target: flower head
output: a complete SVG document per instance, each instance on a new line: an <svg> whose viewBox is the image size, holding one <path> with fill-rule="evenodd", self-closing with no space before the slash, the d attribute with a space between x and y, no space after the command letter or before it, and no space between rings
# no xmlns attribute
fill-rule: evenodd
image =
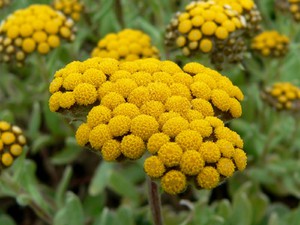
<svg viewBox="0 0 300 225"><path fill-rule="evenodd" d="M15 63L20 66L23 65L27 55L35 51L41 54L47 54L50 50L59 46L61 40L66 39L64 40L72 41L75 36L73 23L71 19L68 20L64 15L52 9L51 6L34 4L26 8L15 11L12 15L8 16L0 26L0 50L0 61Z"/></svg>
<svg viewBox="0 0 300 225"><path fill-rule="evenodd" d="M296 86L291 83L287 82L276 82L278 83L274 83L271 87L267 87L262 94L263 99L270 105L275 108L279 110L283 110L298 111L299 109L298 103L300 99L300 89Z"/></svg>
<svg viewBox="0 0 300 225"><path fill-rule="evenodd" d="M242 36L246 29L247 25L245 20L241 13L232 8L230 4L230 0L227 1L195 1L187 5L184 12L178 12L171 21L167 28L166 40L167 44L181 48L183 55L189 56L199 54L210 54L211 61L219 68L222 68L226 62L233 63L240 62L243 57L243 53L246 49L244 41Z"/></svg>
<svg viewBox="0 0 300 225"><path fill-rule="evenodd" d="M24 145L26 144L26 139L23 134L22 130L17 126L11 124L5 121L0 121L0 172L2 171L1 170L12 165L15 158L16 158L22 154Z"/></svg>
<svg viewBox="0 0 300 225"><path fill-rule="evenodd" d="M288 52L289 42L290 42L288 37L277 32L277 31L273 30L271 31L265 31L261 33L253 38L251 46L253 50L265 57L280 57L284 56Z"/></svg>
<svg viewBox="0 0 300 225"><path fill-rule="evenodd" d="M95 58L80 62L74 62L57 71L49 88L52 94L49 100L49 106L52 111L65 112L71 111L75 119L78 111L83 114L87 110L86 122L80 125L76 133L76 138L79 145L87 147L101 154L104 160L111 161L118 161L126 159L136 160L142 157L147 150L151 156L145 159L144 170L152 179L159 179L165 192L172 194L177 194L185 190L187 177L196 180L196 187L207 188L213 188L218 185L221 180L231 176L235 170L242 170L246 167L247 159L246 155L243 151L243 142L239 135L225 126L222 120L240 116L241 112L240 102L244 98L241 90L232 84L230 80L216 71L209 69L198 63L187 63L182 70L171 62L162 62L156 59L142 59L130 62L122 62L109 58ZM84 105L81 103L97 92L97 100ZM75 91L84 86L93 87L91 92ZM79 99L80 94L88 97ZM66 111L60 111L63 106ZM112 34L111 39L116 38Z"/></svg>
<svg viewBox="0 0 300 225"><path fill-rule="evenodd" d="M179 194L180 193L184 191L187 185L186 177L182 172L175 170L171 170L164 175L161 180L162 189L167 193L173 195Z"/></svg>
<svg viewBox="0 0 300 225"><path fill-rule="evenodd" d="M125 29L117 33L111 33L106 35L103 39L99 40L97 47L95 47L91 53L92 57L100 57L104 58L108 57L113 58L120 60L131 61L142 58L158 58L158 52L157 48L151 45L151 38L146 34L141 31L137 30L129 29Z"/></svg>
<svg viewBox="0 0 300 225"><path fill-rule="evenodd" d="M74 21L78 21L80 18L80 14L82 13L83 9L84 8L83 3L78 0L54 0L53 5L54 9L55 9L62 12L63 13L68 17L71 17Z"/></svg>

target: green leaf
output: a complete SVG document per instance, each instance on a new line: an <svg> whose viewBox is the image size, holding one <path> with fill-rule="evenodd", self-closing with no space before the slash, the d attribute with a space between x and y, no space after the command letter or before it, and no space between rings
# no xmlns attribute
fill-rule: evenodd
<svg viewBox="0 0 300 225"><path fill-rule="evenodd" d="M229 201L230 200L224 199L223 200L217 203L216 208L216 213L220 216L226 220L228 220L228 219L232 213L232 210L231 205Z"/></svg>
<svg viewBox="0 0 300 225"><path fill-rule="evenodd" d="M84 198L83 202L83 206L85 214L86 215L92 217L96 217L101 214L102 211L105 205L107 196L103 194L100 194L96 196L92 196L88 195Z"/></svg>
<svg viewBox="0 0 300 225"><path fill-rule="evenodd" d="M258 223L262 220L266 213L269 202L268 198L264 194L260 193L254 193L254 194L250 196L250 199L252 207L253 214L252 219L253 217L253 223L256 224L260 224Z"/></svg>
<svg viewBox="0 0 300 225"><path fill-rule="evenodd" d="M66 201L64 207L59 210L56 214L54 218L54 225L70 225L68 224L77 225L84 225L84 215L82 206L80 200L76 195L71 192L68 192L66 196Z"/></svg>
<svg viewBox="0 0 300 225"><path fill-rule="evenodd" d="M51 158L51 162L56 165L60 165L69 163L75 160L79 155L82 151L82 148L79 146L78 145L75 138L73 137L68 137L66 140L65 146L62 150L57 153L52 157Z"/></svg>
<svg viewBox="0 0 300 225"><path fill-rule="evenodd" d="M116 213L116 217L117 217L120 222L121 220L121 224L131 225L135 225L133 212L132 208L126 207L127 206L123 206L119 208L118 209Z"/></svg>
<svg viewBox="0 0 300 225"><path fill-rule="evenodd" d="M13 219L9 216L5 214L0 214L0 224L3 225L16 225L16 224Z"/></svg>
<svg viewBox="0 0 300 225"><path fill-rule="evenodd" d="M279 215L275 213L271 213L270 217L268 221L268 225L279 225L280 224L279 221L280 220L278 216Z"/></svg>
<svg viewBox="0 0 300 225"><path fill-rule="evenodd" d="M108 208L104 208L104 209L101 214L96 220L93 225L114 225L115 216L114 215L112 212L110 212Z"/></svg>
<svg viewBox="0 0 300 225"><path fill-rule="evenodd" d="M234 225L251 225L252 221L252 213L253 215L251 204L245 192L237 192L233 197L233 211L231 216L229 220L229 224Z"/></svg>
<svg viewBox="0 0 300 225"><path fill-rule="evenodd" d="M43 135L39 134L41 135L38 135L38 137L34 139L31 147L31 151L34 155L35 154L41 150L46 147L50 144L55 142L55 140L53 136L47 134Z"/></svg>
<svg viewBox="0 0 300 225"><path fill-rule="evenodd" d="M111 189L123 197L129 198L130 199L134 202L137 203L139 198L138 193L134 184L130 182L127 178L123 176L119 173L115 171L114 170L111 174L108 185Z"/></svg>
<svg viewBox="0 0 300 225"><path fill-rule="evenodd" d="M72 168L71 166L67 166L64 171L64 172L63 176L56 190L55 195L55 199L58 206L61 207L63 204L63 200L65 196L65 193L67 189L73 173Z"/></svg>
<svg viewBox="0 0 300 225"><path fill-rule="evenodd" d="M89 186L88 191L90 195L95 196L102 193L104 189L107 185L111 175L113 168L113 163L102 161L97 168L95 173Z"/></svg>
<svg viewBox="0 0 300 225"><path fill-rule="evenodd" d="M39 102L35 101L33 104L31 115L31 118L29 119L28 134L31 139L36 139L39 133L39 129L41 124L41 108Z"/></svg>

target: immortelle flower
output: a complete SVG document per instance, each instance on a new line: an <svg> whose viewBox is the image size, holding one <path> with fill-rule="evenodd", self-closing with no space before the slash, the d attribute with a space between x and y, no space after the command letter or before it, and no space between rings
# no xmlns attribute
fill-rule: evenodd
<svg viewBox="0 0 300 225"><path fill-rule="evenodd" d="M218 69L220 69L227 63L237 63L241 61L243 57L243 53L246 49L243 35L245 31L246 25L245 19L235 10L230 7L230 5L223 5L213 1L206 2L202 1L194 1L187 5L184 12L178 12L168 25L165 39L167 44L171 46L176 46L176 48L181 48L183 55L188 56L199 54L208 53L212 63L215 64Z"/></svg>
<svg viewBox="0 0 300 225"><path fill-rule="evenodd" d="M75 21L79 21L81 14L84 8L84 7L83 3L79 0L54 0L52 4L54 9L60 11L65 15L68 17L70 17Z"/></svg>
<svg viewBox="0 0 300 225"><path fill-rule="evenodd" d="M0 172L4 169L11 166L16 158L22 154L23 148L23 147L26 143L26 139L23 134L22 130L17 126L11 124L5 121L0 121Z"/></svg>
<svg viewBox="0 0 300 225"><path fill-rule="evenodd" d="M246 21L246 29L247 29L246 33L248 36L252 36L256 33L261 30L261 24L260 24L262 19L261 15L254 1L252 0L213 0L219 4L227 6L228 5L233 9L243 16L243 17Z"/></svg>
<svg viewBox="0 0 300 225"><path fill-rule="evenodd" d="M118 60L132 61L137 59L148 58L159 58L159 54L158 49L151 44L151 39L148 35L143 32L139 30L129 29L125 29L117 33L112 33L108 34L103 38L99 41L97 47L95 47L91 53L92 57L107 57L114 58Z"/></svg>
<svg viewBox="0 0 300 225"><path fill-rule="evenodd" d="M0 9L3 8L9 4L10 4L10 0L0 0Z"/></svg>
<svg viewBox="0 0 300 225"><path fill-rule="evenodd" d="M5 19L0 26L0 61L14 63L20 66L23 64L27 56L35 51L43 55L48 53L52 49L57 48L62 40L72 41L75 37L74 32L74 23L71 19L67 19L63 14L54 10L49 5L41 5L35 4L23 9L17 10Z"/></svg>
<svg viewBox="0 0 300 225"><path fill-rule="evenodd" d="M288 51L289 45L289 38L286 36L281 34L274 30L270 30L272 31L265 31L261 33L254 37L252 41L251 48L256 52L260 54L265 57L282 57L286 55Z"/></svg>
<svg viewBox="0 0 300 225"><path fill-rule="evenodd" d="M277 8L282 11L285 12L290 12L288 13L292 14L293 18L296 22L299 22L300 20L300 1L298 0L276 0L275 3Z"/></svg>
<svg viewBox="0 0 300 225"><path fill-rule="evenodd" d="M52 95L49 100L49 106L52 111L66 114L74 119L78 119L78 112L81 107L89 108L88 112L82 123L76 131L76 140L80 146L89 148L102 156L105 161L120 161L125 159L134 160L141 158L148 151L147 155L153 155L145 160L144 168L149 177L160 180L164 191L171 194L177 194L185 190L188 178L195 177L197 187L206 188L212 188L218 185L220 181L231 176L236 169L243 170L246 165L246 153L242 154L243 143L239 135L225 126L223 121L241 116L242 111L240 103L243 99L243 92L225 76L198 63L188 63L182 68L170 61L162 61L152 58L126 62L108 58L99 58L95 57L82 62L72 62L62 69L57 71L49 88ZM200 172L208 166L216 171L218 178L214 184L206 185L211 178ZM101 77L102 83L96 82L85 83L82 78L89 81L93 80L85 76ZM90 91L81 90L77 94L76 89L81 85L90 85ZM136 77L142 78L144 73L145 78L142 83ZM85 73L88 69L95 72ZM90 101L96 92L96 98Z"/></svg>
<svg viewBox="0 0 300 225"><path fill-rule="evenodd" d="M299 87L296 86L291 83L287 82L276 82L278 83L274 83L271 87L267 87L263 93L262 91L262 96L265 101L270 105L275 108L279 110L299 111L300 97L300 91Z"/></svg>

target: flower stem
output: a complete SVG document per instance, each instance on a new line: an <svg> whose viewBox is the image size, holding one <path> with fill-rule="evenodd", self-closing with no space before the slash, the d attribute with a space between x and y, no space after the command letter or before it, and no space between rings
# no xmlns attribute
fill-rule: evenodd
<svg viewBox="0 0 300 225"><path fill-rule="evenodd" d="M154 182L147 176L148 192L149 201L149 205L151 209L151 213L153 218L154 225L163 225L163 222L161 212L161 204L159 192L158 187L158 185Z"/></svg>

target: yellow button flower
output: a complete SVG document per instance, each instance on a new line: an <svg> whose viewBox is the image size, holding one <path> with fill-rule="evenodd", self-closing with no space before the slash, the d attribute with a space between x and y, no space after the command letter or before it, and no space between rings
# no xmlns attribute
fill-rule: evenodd
<svg viewBox="0 0 300 225"><path fill-rule="evenodd" d="M101 152L103 159L107 161L115 161L121 154L121 143L116 140L109 140L105 142L102 147Z"/></svg>
<svg viewBox="0 0 300 225"><path fill-rule="evenodd" d="M13 13L3 20L3 29L0 29L0 39L5 39L0 45L0 49L4 49L0 53L0 60L3 61L15 63L19 66L22 66L28 55L36 51L41 54L47 54L54 48L59 47L61 39L73 40L74 36L74 30L73 23L62 14L54 10L49 5L33 4L26 8L17 10ZM68 30L60 33L57 32L64 29Z"/></svg>
<svg viewBox="0 0 300 225"><path fill-rule="evenodd" d="M187 185L186 179L185 175L181 172L176 170L171 170L164 175L161 180L161 184L162 188L165 192L169 194L174 195L178 194L184 191Z"/></svg>
<svg viewBox="0 0 300 225"><path fill-rule="evenodd" d="M131 133L142 138L145 141L149 139L152 135L158 132L159 125L155 118L151 116L147 115L139 115L132 119L131 127L130 129Z"/></svg>
<svg viewBox="0 0 300 225"><path fill-rule="evenodd" d="M163 133L155 133L148 139L147 146L148 151L152 154L154 154L158 152L158 151L162 146L170 141L170 137L167 135Z"/></svg>
<svg viewBox="0 0 300 225"><path fill-rule="evenodd" d="M124 61L132 61L137 59L146 58L158 58L158 52L157 48L151 45L151 38L146 34L139 30L128 29L124 29L118 33L112 33L107 35L102 39L98 41L98 46L93 49L91 53L92 57L109 57ZM113 36L113 40L111 39Z"/></svg>
<svg viewBox="0 0 300 225"><path fill-rule="evenodd" d="M216 169L210 166L205 166L198 175L197 178L197 183L201 188L208 189L212 189L216 187L219 183L220 179L220 175Z"/></svg>
<svg viewBox="0 0 300 225"><path fill-rule="evenodd" d="M83 147L89 142L89 135L91 130L90 126L87 125L89 124L83 123L78 127L78 128L75 135L76 140L78 144L79 145Z"/></svg>
<svg viewBox="0 0 300 225"><path fill-rule="evenodd" d="M147 175L151 177L152 178L159 178L164 174L165 170L166 170L164 165L162 161L156 156L151 156L145 160L144 165L144 169Z"/></svg>
<svg viewBox="0 0 300 225"><path fill-rule="evenodd" d="M202 157L200 153L194 150L189 150L185 152L184 152L182 156L182 158L180 162L180 168L183 173L189 176L193 176L199 174L199 173L203 168L205 164L205 162Z"/></svg>
<svg viewBox="0 0 300 225"><path fill-rule="evenodd" d="M121 151L125 157L126 157L133 160L141 158L144 153L146 150L144 142L140 137L136 136L131 134L124 137L123 138L121 142Z"/></svg>
<svg viewBox="0 0 300 225"><path fill-rule="evenodd" d="M176 136L175 141L183 150L183 151L192 150L198 150L202 143L202 137L200 133L196 131L192 130L185 130L181 132Z"/></svg>
<svg viewBox="0 0 300 225"><path fill-rule="evenodd" d="M161 147L158 152L158 158L163 162L165 166L169 167L178 166L182 157L183 151L181 147L177 144L172 142L168 142L170 143L167 143L162 146Z"/></svg>

